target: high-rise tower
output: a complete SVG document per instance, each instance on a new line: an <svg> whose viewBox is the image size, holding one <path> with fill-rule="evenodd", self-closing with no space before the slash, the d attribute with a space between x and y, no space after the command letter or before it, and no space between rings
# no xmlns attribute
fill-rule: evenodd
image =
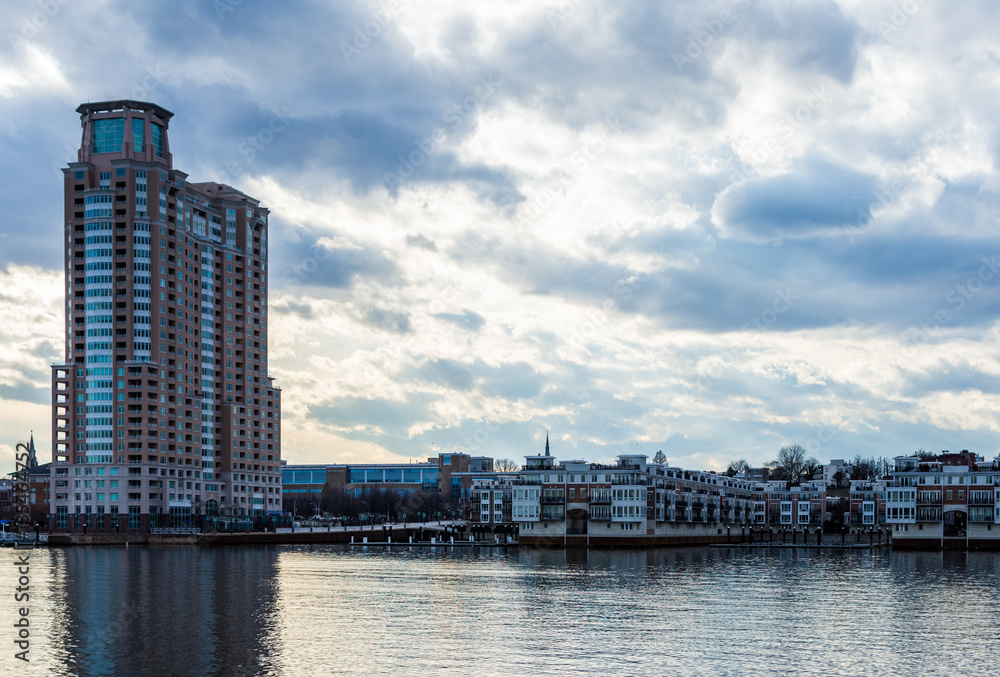
<svg viewBox="0 0 1000 677"><path fill-rule="evenodd" d="M172 113L152 103L124 100L80 105L82 142L77 161L64 168L65 201L66 363L53 366L53 449L51 507L54 529L83 530L145 529L150 526L186 526L216 515L258 516L281 511L280 436L280 393L268 375L267 290L268 210L252 198L225 184L188 182L186 173L173 169L167 130Z"/></svg>

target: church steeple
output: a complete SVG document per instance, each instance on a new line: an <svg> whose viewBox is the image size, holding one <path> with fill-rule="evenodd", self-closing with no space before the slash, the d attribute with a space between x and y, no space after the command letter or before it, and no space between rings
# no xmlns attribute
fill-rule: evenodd
<svg viewBox="0 0 1000 677"><path fill-rule="evenodd" d="M33 432L32 430L29 443L29 452L28 467L31 468L37 467L38 464L33 436Z"/></svg>
<svg viewBox="0 0 1000 677"><path fill-rule="evenodd" d="M550 456L549 437L548 432L546 432L545 456L547 457Z"/></svg>

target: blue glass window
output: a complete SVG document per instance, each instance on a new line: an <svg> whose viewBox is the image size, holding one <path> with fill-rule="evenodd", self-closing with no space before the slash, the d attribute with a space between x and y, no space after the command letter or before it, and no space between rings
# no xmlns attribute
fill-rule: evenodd
<svg viewBox="0 0 1000 677"><path fill-rule="evenodd" d="M366 480L366 474L364 469L350 469L348 475L348 483L364 483Z"/></svg>
<svg viewBox="0 0 1000 677"><path fill-rule="evenodd" d="M402 482L402 469L385 469L385 481L390 482Z"/></svg>
<svg viewBox="0 0 1000 677"><path fill-rule="evenodd" d="M163 157L163 126L151 122L152 135L152 139L155 149L156 157Z"/></svg>
<svg viewBox="0 0 1000 677"><path fill-rule="evenodd" d="M124 132L124 118L113 118L111 119L101 119L93 121L93 153L121 152Z"/></svg>
<svg viewBox="0 0 1000 677"><path fill-rule="evenodd" d="M144 119L134 117L132 120L132 131L134 152L139 153L143 151L144 141Z"/></svg>

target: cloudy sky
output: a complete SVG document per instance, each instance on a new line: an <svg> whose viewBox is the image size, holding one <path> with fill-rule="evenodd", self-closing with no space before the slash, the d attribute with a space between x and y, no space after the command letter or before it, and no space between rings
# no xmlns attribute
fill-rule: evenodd
<svg viewBox="0 0 1000 677"><path fill-rule="evenodd" d="M33 428L44 460L50 451L49 365L62 359L61 173L80 143L79 103L124 98L153 101L176 113L169 128L175 166L195 180L221 180L259 198L271 209L271 371L283 391L283 457L292 462L400 460L456 449L501 458L538 453L548 429L556 456L594 460L660 450L677 466L722 469L733 458L768 461L784 443L801 443L820 459L964 448L993 457L1000 447L999 361L1000 243L996 240L1000 185L996 164L1000 124L1000 8L993 2L728 0L652 3L583 0L473 3L181 2L147 3L24 0L0 4L0 158L0 470L12 468L12 446Z"/></svg>

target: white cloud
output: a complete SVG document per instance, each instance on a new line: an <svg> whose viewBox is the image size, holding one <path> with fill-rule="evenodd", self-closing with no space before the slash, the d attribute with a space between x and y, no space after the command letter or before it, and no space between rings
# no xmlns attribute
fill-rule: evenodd
<svg viewBox="0 0 1000 677"><path fill-rule="evenodd" d="M23 422L47 432L48 366L63 349L61 186L54 171L79 138L77 103L131 95L138 88L176 114L170 125L175 164L197 181L231 173L230 181L271 208L271 370L283 390L285 457L292 462L415 459L454 447L511 458L537 450L549 428L557 455L599 459L629 448L664 452L675 464L721 468L734 456L766 461L782 443L822 438L821 455L890 454L939 444L991 453L1000 446L995 389L1000 279L989 278L958 307L947 295L975 277L995 250L998 43L990 31L998 10L988 3L943 8L927 3L897 26L889 6L856 1L802 6L763 1L739 12L690 63L678 69L673 56L733 2L662 5L600 3L404 4L358 54L346 60L340 44L373 17L363 4L270 9L243 3L222 17L196 3L160 7L111 3L97 14L68 5L20 52L0 64L0 151L18 168L0 188L6 209L0 232L0 405L18 415L0 422L12 436ZM240 145L279 112L288 125L249 160ZM406 161L415 165L401 183L388 180ZM22 19L13 5L0 10L8 26Z"/></svg>

